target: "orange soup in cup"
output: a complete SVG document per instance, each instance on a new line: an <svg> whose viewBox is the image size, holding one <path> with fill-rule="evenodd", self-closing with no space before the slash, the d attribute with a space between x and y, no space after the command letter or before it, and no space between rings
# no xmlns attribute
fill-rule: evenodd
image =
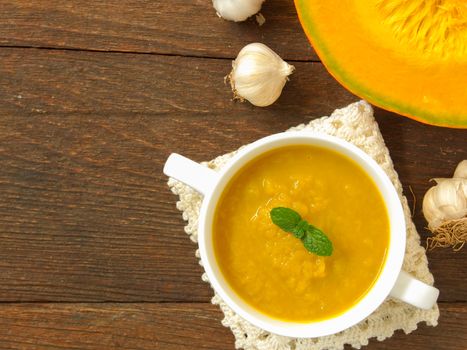
<svg viewBox="0 0 467 350"><path fill-rule="evenodd" d="M225 279L238 296L263 314L283 321L310 322L328 319L339 315L351 308L364 296L377 279L384 264L389 243L390 229L388 213L382 197L373 181L358 164L349 158L331 150L311 145L281 147L268 152L246 164L230 181L223 193L216 208L213 225L213 244L215 257ZM321 229L333 243L333 252L331 256L318 256L306 250L301 241L272 223L269 212L276 207L287 207L296 211L311 224Z"/></svg>

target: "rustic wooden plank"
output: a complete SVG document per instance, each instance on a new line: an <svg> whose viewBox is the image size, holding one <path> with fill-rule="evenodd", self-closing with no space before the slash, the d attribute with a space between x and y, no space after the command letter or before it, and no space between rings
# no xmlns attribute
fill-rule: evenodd
<svg viewBox="0 0 467 350"><path fill-rule="evenodd" d="M264 5L262 12L267 22L260 28L254 19L241 23L234 23L218 18L210 0L187 1L183 0L160 1L146 0L139 1L125 0L101 0L89 2L50 0L46 1L34 0L18 0L12 1L2 0L0 4L0 45L64 48L107 51L139 52L214 57L235 57L242 47L251 42L262 42L274 49L284 58L296 60L317 60L317 56L311 48L300 26L292 0L268 0Z"/></svg>
<svg viewBox="0 0 467 350"><path fill-rule="evenodd" d="M92 113L96 111L129 112L147 112L153 114L183 113L192 116L214 113L228 117L235 117L241 113L258 114L262 116L282 117L278 113L296 115L305 111L319 114L331 112L334 106L342 105L356 99L343 88L326 72L321 63L294 63L297 69L274 108L255 108L247 103L232 103L232 94L228 85L224 83L224 78L231 70L231 60L176 57L151 55L39 50L35 49L16 49L2 48L0 52L0 87L2 92L3 108L11 108L15 111L21 110L23 114L78 111Z"/></svg>
<svg viewBox="0 0 467 350"><path fill-rule="evenodd" d="M259 138L309 120L314 116L325 114L356 99L337 84L319 63L298 63L296 72L277 104L263 109L230 101L230 91L222 82L230 63L226 60L78 52L46 52L42 50L2 49L0 53L0 89L2 101L0 108L0 249L0 300L9 301L208 301L212 291L199 279L202 271L194 257L195 247L182 232L183 223L175 207L176 198L168 191L161 167L170 152L179 152L199 161L210 159ZM457 161L466 157L465 131L431 127L376 109L376 115L404 185L412 187L418 199L415 221L422 233L425 224L419 209L421 196L430 185L427 180L435 176L448 176ZM465 251L455 254L444 249L429 253L430 262L444 301L466 300L467 286L460 282L467 277Z"/></svg>
<svg viewBox="0 0 467 350"><path fill-rule="evenodd" d="M6 304L0 305L1 318L0 323L0 348L5 350L16 349L78 349L83 350L122 349L152 349L176 350L183 349L232 349L233 337L229 330L220 325L221 313L215 306L206 304L105 304Z"/></svg>
<svg viewBox="0 0 467 350"><path fill-rule="evenodd" d="M234 339L229 330L221 325L222 314L216 306L208 304L146 304L0 304L0 347L5 350L28 349L73 349L90 350L113 349L165 349L234 349ZM419 350L459 350L467 341L467 304L441 304L441 315L439 325L433 328L420 324L418 329L408 336L399 331L392 337L380 343L373 338L365 349L372 350L395 349L395 348Z"/></svg>

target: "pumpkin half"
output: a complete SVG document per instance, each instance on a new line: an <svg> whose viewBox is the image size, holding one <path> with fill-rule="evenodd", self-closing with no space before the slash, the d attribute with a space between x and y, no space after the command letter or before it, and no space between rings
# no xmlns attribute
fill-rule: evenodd
<svg viewBox="0 0 467 350"><path fill-rule="evenodd" d="M343 85L353 93L380 107L412 118L428 124L460 128L467 128L467 0L294 0L303 27L315 50L330 73Z"/></svg>

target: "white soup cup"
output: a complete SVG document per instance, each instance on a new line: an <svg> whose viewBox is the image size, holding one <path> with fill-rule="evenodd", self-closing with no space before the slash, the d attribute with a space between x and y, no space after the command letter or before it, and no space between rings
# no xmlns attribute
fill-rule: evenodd
<svg viewBox="0 0 467 350"><path fill-rule="evenodd" d="M337 138L322 134L302 131L280 133L263 138L241 149L219 173L177 154L170 154L164 168L164 173L186 184L199 192L204 196L199 216L198 236L200 256L210 282L217 293L234 311L246 320L263 329L283 336L307 338L333 334L355 325L376 310L389 295L419 308L426 309L432 308L439 295L438 289L419 281L401 269L406 246L406 228L403 211L398 194L386 174L376 162L356 146ZM233 176L249 162L268 151L292 145L313 145L332 150L353 160L371 177L383 197L388 213L390 225L390 237L386 260L378 278L365 296L345 312L334 317L317 322L303 323L284 321L267 316L249 305L234 292L225 279L217 263L213 248L212 229L215 210L222 193Z"/></svg>

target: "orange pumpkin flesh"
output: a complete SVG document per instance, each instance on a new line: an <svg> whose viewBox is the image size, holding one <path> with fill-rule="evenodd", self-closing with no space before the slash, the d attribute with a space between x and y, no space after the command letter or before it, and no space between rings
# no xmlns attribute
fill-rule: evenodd
<svg viewBox="0 0 467 350"><path fill-rule="evenodd" d="M378 106L429 124L450 127L467 128L467 0L294 0L303 27L314 48L329 71L339 82L355 94Z"/></svg>

